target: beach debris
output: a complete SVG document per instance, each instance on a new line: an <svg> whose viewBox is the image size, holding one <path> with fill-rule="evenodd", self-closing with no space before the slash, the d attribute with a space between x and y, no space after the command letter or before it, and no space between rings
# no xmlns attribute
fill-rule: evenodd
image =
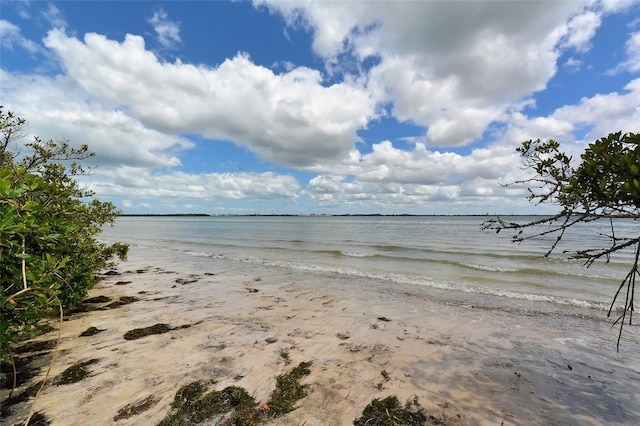
<svg viewBox="0 0 640 426"><path fill-rule="evenodd" d="M279 340L278 339L273 337L268 337L270 338L266 338L265 341L266 343L271 344L275 343Z"/></svg>
<svg viewBox="0 0 640 426"><path fill-rule="evenodd" d="M130 281L119 281L114 284L114 285L118 286L130 284L132 282Z"/></svg>
<svg viewBox="0 0 640 426"><path fill-rule="evenodd" d="M29 420L28 425L26 426L47 426L51 424L50 422L45 415L41 412L35 411ZM24 422L20 422L13 426L21 426L25 423Z"/></svg>
<svg viewBox="0 0 640 426"><path fill-rule="evenodd" d="M277 377L276 382L276 387L266 404L267 407L270 412L270 416L277 417L292 411L296 409L295 403L299 400L307 396L308 392L308 385L301 384L300 381L303 377L309 375L311 371L310 368L313 362L308 361L300 363L289 372Z"/></svg>
<svg viewBox="0 0 640 426"><path fill-rule="evenodd" d="M350 334L345 332L346 333L340 332L338 333L336 333L336 337L341 340L346 340L350 338Z"/></svg>
<svg viewBox="0 0 640 426"><path fill-rule="evenodd" d="M146 336L166 333L174 329L166 324L162 323L158 323L148 327L140 328L131 330L126 332L123 336L125 340L135 340Z"/></svg>
<svg viewBox="0 0 640 426"><path fill-rule="evenodd" d="M247 291L250 293L255 293L259 292L259 290L254 288L247 288Z"/></svg>
<svg viewBox="0 0 640 426"><path fill-rule="evenodd" d="M180 326L174 327L169 326L168 324L160 323L147 327L135 329L128 331L123 335L124 339L129 340L136 340L143 337L151 335L163 334L170 331L190 328L191 326L196 325L202 323L202 321L199 321L193 324L185 324Z"/></svg>
<svg viewBox="0 0 640 426"><path fill-rule="evenodd" d="M205 394L205 388L202 382L194 382L179 389L176 394L169 414L160 422L158 426L181 425L191 425L206 422L210 424L225 424L229 425L242 424L253 424L248 421L254 418L256 401L243 387L231 386L219 391L215 391Z"/></svg>
<svg viewBox="0 0 640 426"><path fill-rule="evenodd" d="M129 304L138 301L139 299L133 296L121 296L118 301L113 302L103 307L99 308L99 310L107 310L115 308Z"/></svg>
<svg viewBox="0 0 640 426"><path fill-rule="evenodd" d="M112 298L102 295L98 296L85 299L82 303L87 304L94 304L110 302Z"/></svg>
<svg viewBox="0 0 640 426"><path fill-rule="evenodd" d="M279 353L280 357L284 360L285 364L285 365L289 365L291 362L290 356L289 352L285 351L286 350L281 350Z"/></svg>
<svg viewBox="0 0 640 426"><path fill-rule="evenodd" d="M108 276L120 275L120 273L118 271L114 270L111 270L104 272L103 275Z"/></svg>
<svg viewBox="0 0 640 426"><path fill-rule="evenodd" d="M128 418L139 414L151 408L157 404L157 400L156 400L154 395L150 395L143 399L129 404L119 410L117 415L112 419L115 421Z"/></svg>
<svg viewBox="0 0 640 426"><path fill-rule="evenodd" d="M380 390L384 389L384 384L390 380L390 377L387 371L382 369L381 374L383 378L383 381L379 382L376 386L378 390Z"/></svg>
<svg viewBox="0 0 640 426"><path fill-rule="evenodd" d="M13 353L19 354L35 352L49 351L55 348L58 342L54 339L53 340L37 341L29 342L15 348Z"/></svg>
<svg viewBox="0 0 640 426"><path fill-rule="evenodd" d="M158 426L169 426L203 424L232 425L256 425L295 410L295 403L306 396L308 392L308 385L302 385L299 380L310 373L311 362L303 362L290 371L276 378L276 386L269 399L266 403L258 404L252 396L244 388L236 386L229 386L221 390L215 390L207 393L207 386L201 381L193 382L181 387L176 393L170 410L166 417L160 422Z"/></svg>
<svg viewBox="0 0 640 426"><path fill-rule="evenodd" d="M416 398L402 406L396 396L392 395L381 400L376 398L368 404L363 411L362 416L353 421L354 426L386 426L399 425L414 426L429 424L439 424L438 419L427 417ZM431 419L431 423L426 422Z"/></svg>
<svg viewBox="0 0 640 426"><path fill-rule="evenodd" d="M80 337L83 337L92 336L106 330L102 329L99 329L95 327L92 326L88 328L80 334Z"/></svg>
<svg viewBox="0 0 640 426"><path fill-rule="evenodd" d="M198 277L195 275L190 275L189 278L177 278L174 282L178 284L185 285L193 283L198 282Z"/></svg>
<svg viewBox="0 0 640 426"><path fill-rule="evenodd" d="M391 319L387 318L389 317L382 316L380 317L378 317L377 320L385 322L391 322Z"/></svg>
<svg viewBox="0 0 640 426"><path fill-rule="evenodd" d="M90 360L79 362L66 369L52 380L52 384L57 386L70 384L78 382L89 376L89 372L86 366L93 364L99 360L97 359L90 359Z"/></svg>

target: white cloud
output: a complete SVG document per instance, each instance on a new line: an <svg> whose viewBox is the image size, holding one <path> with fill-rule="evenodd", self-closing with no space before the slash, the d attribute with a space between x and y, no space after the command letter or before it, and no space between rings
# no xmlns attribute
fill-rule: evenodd
<svg viewBox="0 0 640 426"><path fill-rule="evenodd" d="M158 38L159 43L165 48L169 49L174 47L181 42L180 31L180 27L179 23L173 22L168 19L168 15L162 8L158 11L154 12L154 15L147 20L153 26Z"/></svg>
<svg viewBox="0 0 640 426"><path fill-rule="evenodd" d="M185 199L196 199L204 201L209 201L221 198L239 200L245 199L256 200L271 200L276 199L294 202L298 195L299 185L294 177L287 175L279 175L272 172L258 173L204 173L200 174L180 172L172 172L164 174L152 174L147 169L132 167L123 166L99 171L101 176L91 179L90 188L104 196L131 197L138 199L166 198Z"/></svg>
<svg viewBox="0 0 640 426"><path fill-rule="evenodd" d="M0 42L2 47L9 49L13 49L14 44L23 48L31 53L35 53L40 50L40 46L36 43L26 38L22 35L19 27L6 20L0 20Z"/></svg>
<svg viewBox="0 0 640 426"><path fill-rule="evenodd" d="M67 25L66 21L62 15L59 9L52 3L48 3L47 8L41 12L42 16L46 19L53 28L65 28Z"/></svg>
<svg viewBox="0 0 640 426"><path fill-rule="evenodd" d="M601 23L601 19L599 14L593 11L585 11L584 13L576 15L566 23L566 34L560 43L562 48L572 48L580 52L584 52L588 50L590 46L590 42Z"/></svg>
<svg viewBox="0 0 640 426"><path fill-rule="evenodd" d="M584 10L584 3L570 2L356 2L299 2L255 1L260 5L266 4L271 10L282 14L290 25L304 25L313 31L315 52L330 61L348 51L361 59L372 55L381 59L369 75L369 88L379 101L393 103L392 114L399 119L428 127L426 140L432 146L460 146L480 137L491 122L503 119L511 104L545 87L556 71L556 62L559 55L558 46L584 51L600 23L599 12Z"/></svg>
<svg viewBox="0 0 640 426"><path fill-rule="evenodd" d="M240 54L214 68L180 63L161 63L154 54L145 49L144 39L129 34L121 44L97 34L87 34L82 41L68 36L61 31L54 30L45 38L45 45L57 54L70 79L76 83L93 98L104 103L121 106L127 113L147 126L166 132L199 133L208 138L229 140L247 147L266 160L274 163L298 167L310 166L325 161L348 157L359 139L355 131L364 127L375 114L375 102L363 88L346 82L323 87L320 72L307 68L299 67L278 75L267 68L253 64L248 56Z"/></svg>
<svg viewBox="0 0 640 426"><path fill-rule="evenodd" d="M146 126L116 109L109 108L91 100L71 81L63 77L46 77L22 75L14 75L0 70L0 79L3 83L3 102L7 109L28 120L30 132L44 139L55 138L67 139L74 144L87 143L96 154L95 164L107 164L120 163L130 165L154 167L172 167L180 164L177 154L181 151L191 147L192 143L183 138L159 132Z"/></svg>
<svg viewBox="0 0 640 426"><path fill-rule="evenodd" d="M626 47L627 61L622 65L630 72L636 72L640 71L640 32L634 32L630 37L625 46Z"/></svg>

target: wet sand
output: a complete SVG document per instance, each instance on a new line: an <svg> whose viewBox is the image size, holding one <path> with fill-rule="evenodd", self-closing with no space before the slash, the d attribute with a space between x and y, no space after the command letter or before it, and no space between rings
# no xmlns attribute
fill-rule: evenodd
<svg viewBox="0 0 640 426"><path fill-rule="evenodd" d="M64 322L58 356L50 376L55 377L72 365L94 359L86 379L70 385L47 385L36 402L35 410L45 414L53 425L123 425L156 424L165 417L178 388L196 380L208 381L215 390L231 385L242 386L260 402L266 401L275 384L275 378L303 361L312 361L311 374L304 379L310 391L294 411L269 423L276 425L350 425L372 399L396 394L402 402L415 396L427 413L454 425L640 424L640 333L635 325L626 330L621 352L615 353L615 332L600 311L590 316L576 310L542 311L526 306L506 312L487 299L474 306L435 296L433 290L397 286L391 291L386 283L354 278L350 284L329 274L297 271L215 259L161 258L134 247L128 261L117 266L118 275L108 275L90 292L90 297L105 295L113 302L122 296L134 296L140 300L116 308L76 314ZM169 325L173 331L126 341L125 332L161 323ZM153 401L145 411L114 421L122 407L145 400ZM28 412L28 404L13 405L14 415L0 421L12 425ZM79 337L90 326L104 331L91 336ZM53 339L55 331L37 340ZM0 400L4 400L9 392L2 390Z"/></svg>

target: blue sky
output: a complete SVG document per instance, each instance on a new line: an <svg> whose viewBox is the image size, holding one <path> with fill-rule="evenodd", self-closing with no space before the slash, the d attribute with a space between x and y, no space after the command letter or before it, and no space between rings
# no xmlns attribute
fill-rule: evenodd
<svg viewBox="0 0 640 426"><path fill-rule="evenodd" d="M103 200L112 201L126 213L295 214L328 213L443 214L546 213L554 208L529 205L524 187L499 185L527 177L514 150L523 140L555 138L576 158L588 143L613 131L638 132L640 120L640 3L608 1L578 2L464 2L398 1L344 2L100 1L2 1L0 8L0 94L5 108L28 120L31 135L89 145L94 152L95 173L80 179Z"/></svg>

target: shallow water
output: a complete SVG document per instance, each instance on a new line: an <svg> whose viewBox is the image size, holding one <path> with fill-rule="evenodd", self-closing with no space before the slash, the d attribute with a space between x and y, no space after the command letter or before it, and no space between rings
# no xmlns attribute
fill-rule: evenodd
<svg viewBox="0 0 640 426"><path fill-rule="evenodd" d="M612 296L629 269L630 253L624 253L612 259L609 263L599 262L587 269L580 260L569 259L563 251L574 251L602 241L601 233L607 231L607 222L579 226L567 233L557 251L549 257L543 257L552 242L548 239L516 244L511 243L508 231L498 234L480 229L484 217L473 216L385 217L275 217L236 216L230 217L120 217L116 227L105 229L104 238L111 241L122 240L141 247L213 258L220 258L267 265L275 265L290 269L323 271L344 275L386 280L390 286L401 283L468 293L471 301L478 294L500 296L507 307L514 300L530 300L602 310L608 309ZM620 224L619 236L636 230L637 223L625 222Z"/></svg>

